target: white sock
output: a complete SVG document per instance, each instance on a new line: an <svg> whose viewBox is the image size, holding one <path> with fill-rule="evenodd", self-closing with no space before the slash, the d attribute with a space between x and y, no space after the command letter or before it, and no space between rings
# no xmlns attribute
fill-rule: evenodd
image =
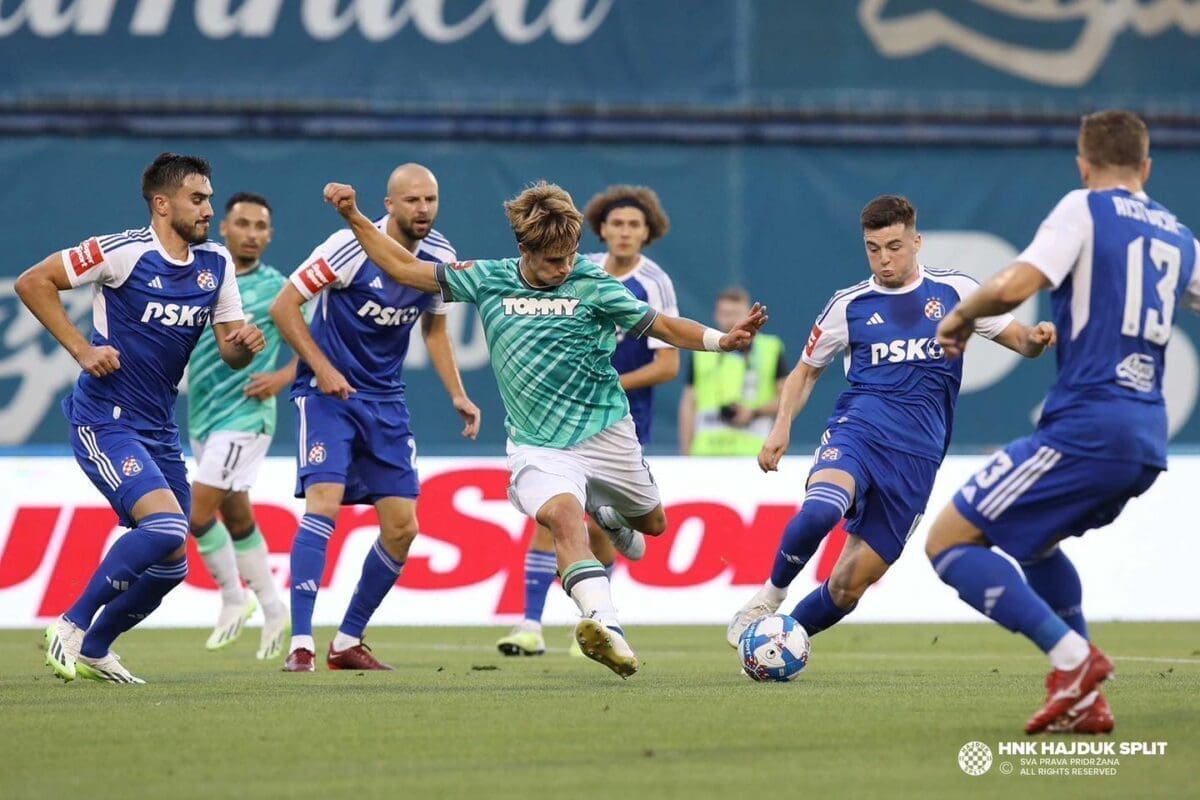
<svg viewBox="0 0 1200 800"><path fill-rule="evenodd" d="M268 561L268 551L261 536L256 536L254 542L247 544L238 543L234 546L237 570L257 597L267 619L276 619L286 615L286 608L278 587L273 578Z"/></svg>
<svg viewBox="0 0 1200 800"><path fill-rule="evenodd" d="M782 604L786 598L788 591L788 587L776 587L769 579L765 585L763 591L767 600L778 605Z"/></svg>
<svg viewBox="0 0 1200 800"><path fill-rule="evenodd" d="M293 652L298 649L305 649L315 653L316 649L314 638L310 635L292 635L289 652Z"/></svg>
<svg viewBox="0 0 1200 800"><path fill-rule="evenodd" d="M1072 670L1080 666L1086 659L1089 653L1089 642L1072 629L1058 641L1048 652L1048 656L1053 668L1059 670Z"/></svg>
<svg viewBox="0 0 1200 800"><path fill-rule="evenodd" d="M592 617L606 627L620 627L615 607L612 602L610 584L607 577L601 576L581 580L574 584L571 590L571 596L579 608L583 617Z"/></svg>
<svg viewBox="0 0 1200 800"><path fill-rule="evenodd" d="M361 644L361 638L351 636L338 631L332 643L333 651L341 652L357 646Z"/></svg>
<svg viewBox="0 0 1200 800"><path fill-rule="evenodd" d="M203 560L220 589L223 607L238 605L244 602L245 598L238 571L238 567L234 549L231 541L227 537L222 546L201 555Z"/></svg>

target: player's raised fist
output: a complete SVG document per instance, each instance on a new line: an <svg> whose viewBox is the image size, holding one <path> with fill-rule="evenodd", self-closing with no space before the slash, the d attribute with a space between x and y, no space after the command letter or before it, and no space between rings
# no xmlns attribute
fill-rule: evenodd
<svg viewBox="0 0 1200 800"><path fill-rule="evenodd" d="M1054 322L1042 321L1030 329L1029 337L1031 341L1036 344L1046 347L1054 346L1057 341L1057 330Z"/></svg>
<svg viewBox="0 0 1200 800"><path fill-rule="evenodd" d="M94 377L100 378L108 375L120 368L119 352L115 348L107 345L103 346L90 346L83 350L76 358L77 362L84 371Z"/></svg>
<svg viewBox="0 0 1200 800"><path fill-rule="evenodd" d="M226 342L233 344L254 353L261 352L265 346L265 338L261 330L255 325L250 322L239 327L226 336Z"/></svg>
<svg viewBox="0 0 1200 800"><path fill-rule="evenodd" d="M332 182L326 185L324 191L324 199L329 203L343 216L349 216L357 210L356 201L356 191L351 185Z"/></svg>

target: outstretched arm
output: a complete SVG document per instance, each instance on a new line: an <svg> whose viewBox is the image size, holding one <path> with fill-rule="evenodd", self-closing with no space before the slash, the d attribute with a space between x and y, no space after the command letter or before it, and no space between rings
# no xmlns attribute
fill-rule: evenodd
<svg viewBox="0 0 1200 800"><path fill-rule="evenodd" d="M359 211L356 204L356 193L353 187L345 184L328 183L324 191L325 200L330 203L347 222L369 258L396 282L430 293L440 293L440 287L436 279L435 265L419 259L397 242L378 229L373 222Z"/></svg>
<svg viewBox="0 0 1200 800"><path fill-rule="evenodd" d="M755 303L747 316L726 333L709 328L689 319L658 314L646 333L680 348L693 350L732 351L747 348L768 319L766 306Z"/></svg>
<svg viewBox="0 0 1200 800"><path fill-rule="evenodd" d="M763 472L777 471L779 462L785 453L790 441L790 430L793 421L806 405L818 380L825 367L814 367L801 360L787 377L778 399L779 407L774 425L763 446L758 457L759 465Z"/></svg>
<svg viewBox="0 0 1200 800"><path fill-rule="evenodd" d="M948 358L960 357L977 319L1007 313L1041 290L1052 285L1045 273L1028 263L1016 262L995 275L964 299L947 314L938 327L937 337Z"/></svg>

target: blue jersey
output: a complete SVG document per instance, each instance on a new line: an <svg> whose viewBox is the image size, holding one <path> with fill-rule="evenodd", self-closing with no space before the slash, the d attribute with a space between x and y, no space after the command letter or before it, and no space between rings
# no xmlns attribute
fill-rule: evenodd
<svg viewBox="0 0 1200 800"><path fill-rule="evenodd" d="M1059 333L1057 352L1058 378L1046 400L1038 427L1044 439L1062 452L1096 458L1127 461L1165 468L1168 427L1162 385L1165 352L1175 310L1182 304L1200 303L1200 279L1196 274L1197 243L1194 236L1171 212L1145 195L1119 188L1100 191L1078 190L1067 193L1043 223L1034 240L1018 260L1039 268L1055 287L1050 299Z"/></svg>
<svg viewBox="0 0 1200 800"><path fill-rule="evenodd" d="M673 283L667 274L657 263L643 255L633 270L619 279L634 297L645 302L659 313L674 317L679 315ZM653 362L655 350L674 346L654 337L627 337L619 330L617 343L610 361L619 375L631 372ZM650 440L653 416L654 387L644 387L626 392L640 443L646 445ZM586 254L586 259L604 268L608 253Z"/></svg>
<svg viewBox="0 0 1200 800"><path fill-rule="evenodd" d="M949 443L955 405L962 377L962 359L946 360L934 334L942 317L979 283L961 272L920 268L918 281L902 289L886 289L872 278L835 294L815 323L802 356L804 363L822 369L842 354L850 388L840 395L830 418L830 426L858 434L885 447L940 462ZM1010 315L979 319L975 330L988 338L996 337L1014 320Z"/></svg>
<svg viewBox="0 0 1200 800"><path fill-rule="evenodd" d="M446 310L439 296L401 285L370 261L351 231L346 228L333 234L291 275L291 282L307 300L321 294L310 327L315 343L357 391L356 398L380 400L403 399L404 386L402 370L413 327L424 311L442 315ZM456 253L448 241L434 230L421 243L416 255L423 260L439 263L456 261ZM291 397L316 393L316 379L310 367L301 360ZM376 221L376 227L386 232L387 216Z"/></svg>
<svg viewBox="0 0 1200 800"><path fill-rule="evenodd" d="M69 420L77 426L117 422L135 429L161 431L175 428L175 405L179 383L194 348L209 324L241 320L243 313L231 257L222 245L210 242L190 246L186 261L176 261L167 254L150 227L89 239L61 253L65 270L72 286L93 285L93 330L90 342L95 346L109 345L119 352L120 369L100 379L83 372L63 406Z"/></svg>

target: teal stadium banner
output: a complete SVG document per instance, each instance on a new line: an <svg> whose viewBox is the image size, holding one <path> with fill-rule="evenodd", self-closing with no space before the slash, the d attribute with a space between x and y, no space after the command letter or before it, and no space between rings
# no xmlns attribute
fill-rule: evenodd
<svg viewBox="0 0 1200 800"><path fill-rule="evenodd" d="M52 103L167 104L180 108L460 109L477 112L511 109L730 109L862 112L876 110L1060 114L1098 105L1129 105L1162 114L1200 114L1196 61L1200 32L1200 4L1192 0L857 0L235 0L7 0L0 4L0 101L12 107L37 107Z"/></svg>
<svg viewBox="0 0 1200 800"><path fill-rule="evenodd" d="M846 0L225 0L6 0L0 3L0 223L6 256L0 264L0 447L63 449L67 431L57 404L76 376L74 364L21 307L11 288L20 271L59 247L146 223L137 180L144 165L162 149L201 153L212 160L218 203L239 189L262 192L275 204L275 239L266 260L288 272L339 224L319 196L326 180L352 181L379 208L390 168L411 159L430 165L442 182L440 229L466 258L503 256L514 250L499 204L541 177L568 187L579 203L613 182L643 183L658 190L673 220L672 232L648 252L673 276L683 314L707 321L718 290L739 283L772 306L770 329L784 337L793 360L830 293L867 276L857 219L862 204L879 193L906 193L919 208L926 264L988 275L1017 254L1061 195L1078 184L1069 135L1077 113L1107 105L1128 105L1150 115L1155 146L1151 193L1193 226L1200 226L1200 159L1179 138L1200 130L1200 2L1181 0L1027 2L1023 0ZM954 441L958 450L978 451L1027 432L1053 375L1052 359L1023 363L984 342L972 348ZM468 389L485 411L480 444L467 444L420 347L406 370L415 428L424 453L500 453L502 412L474 312L462 308L451 322ZM1168 357L1167 388L1175 444L1200 446L1200 319L1182 311ZM795 428L795 451L814 445L843 378L830 371ZM675 452L678 380L659 392L653 452ZM68 309L85 326L90 315L89 294L67 295ZM285 453L293 437L290 409L283 405L276 452ZM986 146L950 135L963 124L986 132ZM1020 312L1028 321L1050 313L1044 298ZM1053 120L1066 136L1022 123ZM813 136L796 136L798 119Z"/></svg>

